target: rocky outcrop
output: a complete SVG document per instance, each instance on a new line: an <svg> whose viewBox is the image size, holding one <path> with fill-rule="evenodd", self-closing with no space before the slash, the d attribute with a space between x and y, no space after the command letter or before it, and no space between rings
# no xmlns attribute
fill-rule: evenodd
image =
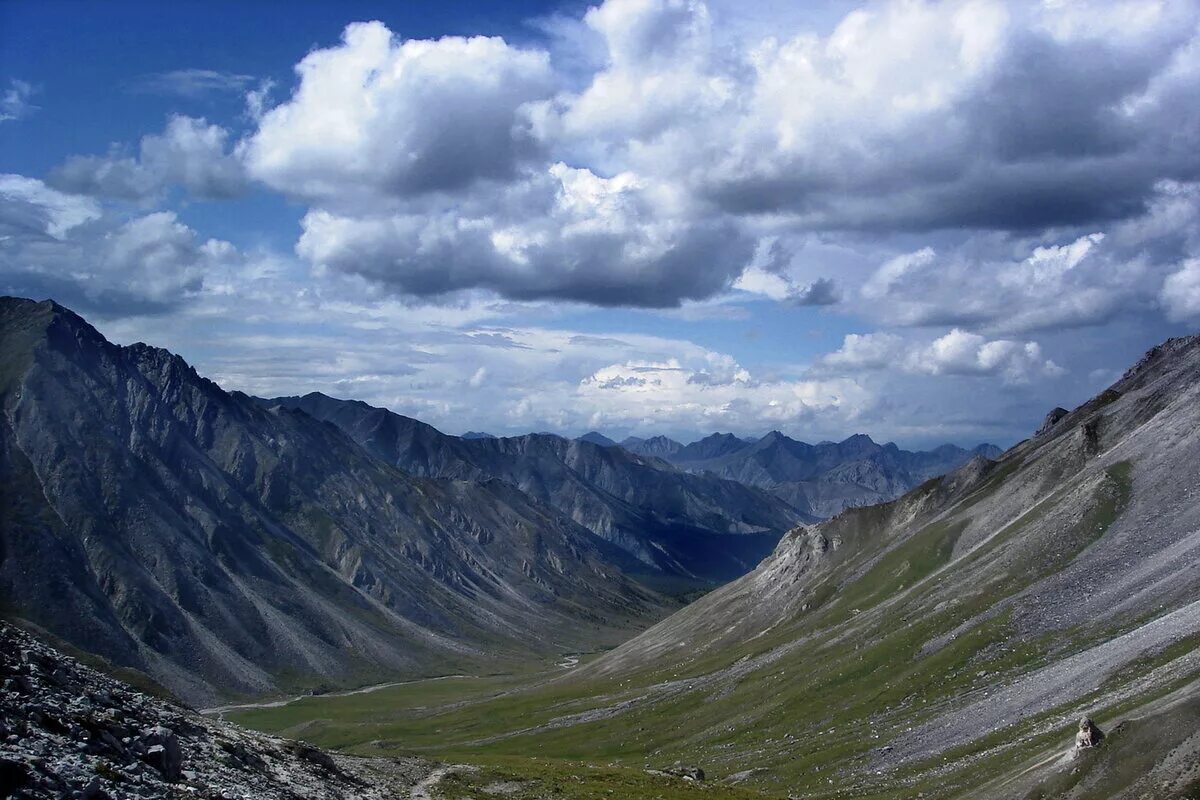
<svg viewBox="0 0 1200 800"><path fill-rule="evenodd" d="M1098 746L1104 740L1105 736L1101 729L1095 725L1091 719L1085 716L1080 719L1075 740L1073 756L1078 756L1081 751Z"/></svg>
<svg viewBox="0 0 1200 800"><path fill-rule="evenodd" d="M1047 414L1042 424L1035 433L1035 436L1042 436L1050 432L1069 412L1065 409L1061 407L1056 407Z"/></svg>
<svg viewBox="0 0 1200 800"><path fill-rule="evenodd" d="M29 799L75 797L94 800L188 796L272 800L288 798L403 797L431 768L418 759L378 760L333 755L306 744L249 732L227 723L207 719L177 705L137 691L58 652L18 628L0 622L0 765L0 796Z"/></svg>
<svg viewBox="0 0 1200 800"><path fill-rule="evenodd" d="M679 778L689 781L700 782L705 780L705 773L703 769L695 766L686 765L681 762L675 762L672 766L657 770L652 769L646 770L648 774L668 776Z"/></svg>

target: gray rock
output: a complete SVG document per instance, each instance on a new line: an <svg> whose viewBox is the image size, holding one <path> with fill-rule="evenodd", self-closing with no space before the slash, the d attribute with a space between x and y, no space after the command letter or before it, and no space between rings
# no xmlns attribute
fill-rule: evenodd
<svg viewBox="0 0 1200 800"><path fill-rule="evenodd" d="M692 781L702 781L706 778L703 769L693 766L685 765L680 762L676 762L675 764L661 771L666 774Z"/></svg>
<svg viewBox="0 0 1200 800"><path fill-rule="evenodd" d="M1070 413L1062 407L1056 407L1047 414L1042 424L1035 433L1035 436L1042 436L1049 432L1065 417Z"/></svg>
<svg viewBox="0 0 1200 800"><path fill-rule="evenodd" d="M247 732L225 722L205 719L170 703L127 691L120 683L41 644L26 633L0 621L0 678L27 668L20 649L34 652L46 669L32 683L30 696L0 695L0 719L5 729L22 729L25 736L0 740L0 796L36 800L179 797L184 796L274 799L360 797L378 800L409 796L414 785L432 771L431 765L413 759L383 760L338 757L308 745ZM124 724L102 714L78 714L80 693L93 698L105 693L124 699L128 723L138 732L131 738ZM89 740L75 740L59 720L64 714ZM114 741L124 747L118 736L129 737L128 755L106 749ZM74 688L69 691L46 678L55 672ZM99 752L80 753L75 746L101 745ZM231 750L240 753L239 759L229 758ZM143 762L131 756L140 751ZM188 770L181 769L186 754ZM186 788L175 782L186 778Z"/></svg>
<svg viewBox="0 0 1200 800"><path fill-rule="evenodd" d="M323 683L351 680L368 666L378 674L464 670L476 658L481 668L499 651L516 661L614 642L664 610L664 600L622 574L633 559L567 516L509 483L461 473L436 480L403 473L337 428L301 411L224 391L172 353L142 344L116 347L78 316L57 304L0 297L0 481L6 500L0 528L0 599L11 616L29 618L73 646L142 672L189 702L207 707L232 694L264 694L278 689L280 675ZM71 679L26 653L19 675L63 684ZM554 446L612 450L558 439Z"/></svg>
<svg viewBox="0 0 1200 800"><path fill-rule="evenodd" d="M1097 746L1104 740L1105 736L1099 727L1095 725L1091 719L1086 716L1080 719L1076 736L1073 755L1077 757L1082 750L1089 749Z"/></svg>

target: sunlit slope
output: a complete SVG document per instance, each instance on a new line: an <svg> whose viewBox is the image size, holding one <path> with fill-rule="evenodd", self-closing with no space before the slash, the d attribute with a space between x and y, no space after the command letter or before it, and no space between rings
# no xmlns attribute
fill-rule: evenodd
<svg viewBox="0 0 1200 800"><path fill-rule="evenodd" d="M703 766L710 774L804 797L1117 797L1154 787L1154 797L1187 797L1197 752L1200 615L1200 340L1191 337L1156 348L1112 388L993 462L977 459L950 475L928 482L893 503L845 513L824 524L792 531L754 573L701 599L617 649L564 677L524 689L479 690L452 703L424 708L399 705L363 715L340 715L335 705L310 707L309 735L365 750L396 749L590 759L641 765L683 760ZM1084 712L1111 734L1105 746L1066 767L1058 762ZM1177 734L1158 738L1146 731L1151 718L1170 719ZM268 727L281 721L261 716L253 722Z"/></svg>

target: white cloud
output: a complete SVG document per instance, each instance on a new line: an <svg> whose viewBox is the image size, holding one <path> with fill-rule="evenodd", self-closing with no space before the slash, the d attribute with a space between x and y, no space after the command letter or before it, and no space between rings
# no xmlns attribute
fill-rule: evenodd
<svg viewBox="0 0 1200 800"><path fill-rule="evenodd" d="M870 333L866 334L847 334L840 349L821 357L820 366L836 369L857 370L867 370L882 369L894 365L904 348L903 339L895 334L881 333Z"/></svg>
<svg viewBox="0 0 1200 800"><path fill-rule="evenodd" d="M307 213L297 253L317 265L359 275L409 295L438 295L479 287L518 299L561 298L607 305L661 306L677 304L681 299L708 297L724 288L751 254L751 243L721 220L695 219L675 211L678 201L663 187L648 185L629 173L606 178L559 163L489 198L490 203L402 214L345 216L322 210Z"/></svg>
<svg viewBox="0 0 1200 800"><path fill-rule="evenodd" d="M798 282L793 275L790 262L792 255L777 237L768 244L761 243L753 260L733 283L733 288L755 294L759 294L774 300L794 306L823 306L837 304L842 298L837 285L831 278L823 277L804 283Z"/></svg>
<svg viewBox="0 0 1200 800"><path fill-rule="evenodd" d="M1001 375L1006 382L1020 383L1042 375L1055 377L1064 371L1053 362L1044 358L1038 343L1006 340L988 340L983 336L954 329L926 347L909 353L907 368L932 375L951 374L974 375Z"/></svg>
<svg viewBox="0 0 1200 800"><path fill-rule="evenodd" d="M199 292L209 271L237 264L242 257L230 243L213 239L204 240L171 212L157 212L125 220L106 214L93 199L54 190L34 179L9 175L0 177L0 288L7 293L38 297L50 296L81 311L113 315L154 312L173 308Z"/></svg>
<svg viewBox="0 0 1200 800"><path fill-rule="evenodd" d="M957 326L992 333L1018 333L1100 325L1121 314L1148 313L1155 305L1154 294L1167 270L1192 246L1185 241L1200 210L1191 198L1183 203L1165 202L1147 215L1113 226L1111 233L1090 232L1055 242L1044 236L1025 240L991 237L968 238L938 253L929 247L886 260L861 286L858 308L866 315L893 326ZM1166 235L1161 230L1167 218L1184 226ZM1164 220L1154 219L1161 210Z"/></svg>
<svg viewBox="0 0 1200 800"><path fill-rule="evenodd" d="M16 79L11 79L7 88L0 95L0 122L14 121L26 118L39 108L30 102L37 89L28 82Z"/></svg>
<svg viewBox="0 0 1200 800"><path fill-rule="evenodd" d="M253 177L310 205L299 252L321 265L361 275L398 294L435 295L481 287L510 298L564 298L596 303L666 306L738 287L794 304L830 304L850 282L829 271L752 267L746 253L767 237L821 233L865 238L959 230L1001 231L1036 246L1057 247L1143 214L1164 180L1187 178L1200 167L1189 123L1200 67L1195 4L1165 0L1149 11L1136 3L1082 12L1049 4L1012 5L993 0L878 2L850 12L826 34L799 30L788 14L773 28L728 24L736 9L710 10L701 0L606 0L572 22L560 15L544 28L586 54L575 59L552 45L517 47L497 37L400 40L380 22L350 24L339 45L312 51L296 66L300 84L290 98L268 110L260 92L247 98L258 128L238 148ZM862 297L893 298L934 270L962 271L954 245L918 243L865 286ZM1067 293L1077 305L1057 315L1035 307L1012 330L1085 323L1115 313L1118 290ZM901 297L895 322L974 325L992 313L982 307L955 314L934 313ZM600 221L588 231L572 204L581 196ZM1079 289L1068 276L1049 277L1041 283ZM714 248L706 228L731 245ZM984 269L989 291L1002 283ZM1035 288L1000 287L1015 296ZM448 265L439 278L432 258ZM1020 265L1023 280L1038 268Z"/></svg>
<svg viewBox="0 0 1200 800"><path fill-rule="evenodd" d="M1161 301L1168 317L1176 321L1193 321L1200 317L1200 259L1192 258L1180 265L1179 269L1168 276L1165 281L1160 294Z"/></svg>
<svg viewBox="0 0 1200 800"><path fill-rule="evenodd" d="M928 246L917 251L899 255L886 261L879 268L862 287L861 291L864 297L873 300L879 300L885 298L906 279L933 263L936 256L935 251Z"/></svg>
<svg viewBox="0 0 1200 800"><path fill-rule="evenodd" d="M230 133L222 127L197 118L174 115L169 118L163 134L147 135L141 139L139 157L104 156L73 156L54 171L53 181L57 187L74 193L129 200L147 201L174 185L181 185L195 196L203 198L228 198L240 194L246 186L241 163L225 149Z"/></svg>
<svg viewBox="0 0 1200 800"><path fill-rule="evenodd" d="M169 94L194 99L212 93L226 92L235 93L242 92L255 81L253 76L207 69L189 68L148 75L136 82L133 88L138 91L161 94Z"/></svg>
<svg viewBox="0 0 1200 800"><path fill-rule="evenodd" d="M0 174L0 220L9 231L10 236L16 232L13 228L42 233L60 241L72 229L101 217L101 207L92 199L58 191L47 186L39 180L12 174Z"/></svg>
<svg viewBox="0 0 1200 800"><path fill-rule="evenodd" d="M852 374L859 371L888 370L924 375L998 376L1006 383L1021 384L1038 377L1056 377L1064 373L1063 369L1043 355L1039 343L1031 341L994 340L956 328L927 344L910 342L897 335L888 333L850 334L846 336L840 349L822 357L814 367L814 373Z"/></svg>
<svg viewBox="0 0 1200 800"><path fill-rule="evenodd" d="M374 204L414 194L461 189L478 180L510 180L538 150L522 112L527 102L549 96L556 82L546 52L514 48L499 38L479 37L397 41L381 22L349 24L339 46L310 52L296 68L301 81L293 97L263 114L257 132L244 144L244 157L253 176L287 194L336 208Z"/></svg>
<svg viewBox="0 0 1200 800"><path fill-rule="evenodd" d="M874 402L870 394L852 379L759 381L725 355L712 353L700 362L685 362L678 359L657 362L635 361L606 365L581 380L571 399L572 406L588 416L588 420L605 426L646 430L669 428L761 430L765 427L802 426L818 417L851 420ZM537 394L526 397L520 411L532 414L547 412L546 399ZM714 363L725 370L713 371Z"/></svg>

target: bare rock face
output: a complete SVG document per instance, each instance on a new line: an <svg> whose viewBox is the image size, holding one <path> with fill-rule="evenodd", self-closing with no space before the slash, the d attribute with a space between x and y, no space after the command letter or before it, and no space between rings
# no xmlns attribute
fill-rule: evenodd
<svg viewBox="0 0 1200 800"><path fill-rule="evenodd" d="M432 767L418 759L385 760L332 755L307 744L249 732L223 721L207 719L179 706L139 692L48 647L25 632L0 621L0 797L26 800L183 797L230 798L254 797L259 800L407 797L412 788Z"/></svg>
<svg viewBox="0 0 1200 800"><path fill-rule="evenodd" d="M1040 436L1045 434L1052 430L1056 424L1064 418L1069 412L1065 409L1061 407L1056 407L1048 413L1043 422L1036 432L1034 436Z"/></svg>
<svg viewBox="0 0 1200 800"><path fill-rule="evenodd" d="M1077 757L1082 750L1089 749L1097 746L1104 740L1104 733L1087 717L1080 718L1078 731L1076 735L1074 751L1073 755Z"/></svg>
<svg viewBox="0 0 1200 800"><path fill-rule="evenodd" d="M663 608L660 599L622 574L631 557L562 513L505 482L418 478L381 461L337 428L298 411L264 405L203 379L178 356L145 345L117 346L61 305L0 297L0 606L81 650L141 671L188 702L211 706L230 695L259 695L279 690L281 677L315 684L359 684L363 674L432 674L470 669L481 660L593 647L598 636L618 639ZM169 765L168 744L156 758Z"/></svg>

